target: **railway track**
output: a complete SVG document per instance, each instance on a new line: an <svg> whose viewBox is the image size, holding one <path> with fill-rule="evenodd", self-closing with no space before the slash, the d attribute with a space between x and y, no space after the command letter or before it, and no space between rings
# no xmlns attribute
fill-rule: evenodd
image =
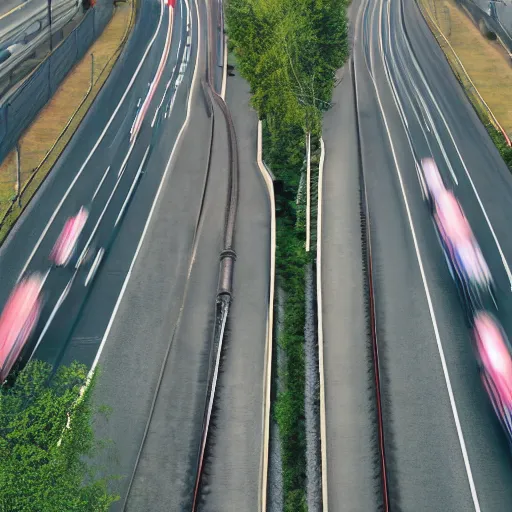
<svg viewBox="0 0 512 512"><path fill-rule="evenodd" d="M208 56L207 63L207 87L216 104L222 113L227 125L229 170L228 183L228 196L226 205L223 249L220 255L220 265L219 280L215 310L215 320L212 344L211 360L208 392L206 409L204 414L200 448L197 461L192 508L192 512L197 511L200 503L202 481L212 414L214 404L226 326L232 297L232 289L234 266L236 255L234 248L234 241L238 203L239 174L238 161L238 148L236 134L232 118L224 98L216 91L214 71L215 67L214 57L217 53L216 42L216 30L221 30L221 35L218 39L222 45L224 25L218 20L223 20L221 13L223 7L220 0L217 5L218 12L217 27L215 27L210 2L207 3ZM211 116L215 117L215 110L211 104Z"/></svg>
<svg viewBox="0 0 512 512"><path fill-rule="evenodd" d="M365 295L367 304L369 347L372 377L375 395L377 435L377 445L379 461L379 481L383 512L390 512L390 495L388 466L386 456L386 433L383 414L381 357L379 351L379 343L375 302L374 273L372 254L371 229L371 222L363 164L358 102L354 58L352 57L350 62L351 68L355 102L354 101L358 149L360 196L361 238L362 246Z"/></svg>
<svg viewBox="0 0 512 512"><path fill-rule="evenodd" d="M234 125L227 104L215 88L214 76L216 48L215 34L218 27L214 23L210 4L207 2L207 63L206 80L201 80L206 106L211 122L210 148L205 180L203 187L203 201L209 174L214 133L215 117L215 104L225 118L228 132L228 159L229 163L228 190L225 212L223 247L220 256L220 268L214 319L214 326L210 354L210 363L203 421L200 444L196 459L194 486L191 505L192 511L196 511L199 506L204 465L212 414L217 388L217 382L225 333L232 296L232 287L235 256L234 241L238 202L238 147ZM173 332L161 367L146 426L123 504L122 510L126 510L129 497L144 447L161 386L175 332ZM203 205L200 206L193 246L195 247L197 231L203 212Z"/></svg>

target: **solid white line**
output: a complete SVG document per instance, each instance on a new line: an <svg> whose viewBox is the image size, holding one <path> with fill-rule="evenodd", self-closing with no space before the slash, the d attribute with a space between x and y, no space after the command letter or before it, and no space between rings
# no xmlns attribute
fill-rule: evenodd
<svg viewBox="0 0 512 512"><path fill-rule="evenodd" d="M94 260L92 265L91 268L88 273L85 281L84 286L87 287L92 278L93 278L102 259L104 254L104 249L100 248L97 253Z"/></svg>
<svg viewBox="0 0 512 512"><path fill-rule="evenodd" d="M430 88L418 63L407 38L404 37L406 43L413 62L420 78L425 86L433 104L442 120L449 135L471 185L478 202L491 232L499 253L509 280L510 289L512 292L512 274L497 237L483 204L472 179L464 160L461 155L452 133L442 111L437 102ZM403 23L401 9L399 9L400 22Z"/></svg>
<svg viewBox="0 0 512 512"><path fill-rule="evenodd" d="M129 201L133 193L136 184L141 175L143 167L147 158L151 146L148 146L134 178L126 198L117 217L115 222L114 227L116 227L123 215Z"/></svg>
<svg viewBox="0 0 512 512"><path fill-rule="evenodd" d="M77 274L76 270L73 275L61 294L48 319L42 331L32 352L28 361L32 360L32 359L36 351L49 328L59 309L63 303L69 292Z"/></svg>
<svg viewBox="0 0 512 512"><path fill-rule="evenodd" d="M41 291L45 283L48 278L51 271L51 268L49 268L44 275L42 279L41 286L40 292Z"/></svg>
<svg viewBox="0 0 512 512"><path fill-rule="evenodd" d="M132 143L130 146L128 151L122 163L118 172L118 177L119 177L123 174L127 164L127 162L134 148L135 143Z"/></svg>
<svg viewBox="0 0 512 512"><path fill-rule="evenodd" d="M413 221L395 149L384 109L381 100L379 90L374 81L374 87L390 145L397 175L400 185L416 255L425 292L440 358L450 403L459 441L474 507L476 512L480 512L480 508L466 446L461 426L457 408L446 361L431 297L418 244ZM379 21L379 39L382 44L382 25ZM383 1L380 2L380 18L382 18ZM371 52L372 68L374 51ZM354 79L357 87L357 79L355 75ZM354 64L354 72L357 68Z"/></svg>
<svg viewBox="0 0 512 512"><path fill-rule="evenodd" d="M20 274L20 276L25 272L53 222L65 201L90 160L92 156L101 142L131 89L135 80L136 79L159 32L163 16L163 6L162 4L158 24L154 34L145 51L121 99L95 144L59 203L53 213L46 226L35 245Z"/></svg>
<svg viewBox="0 0 512 512"><path fill-rule="evenodd" d="M88 375L88 383L94 372L102 353L124 295L139 253L141 249L159 198L168 173L170 169L174 154L184 132L189 123L191 107L191 100L195 90L195 86L197 79L198 64L201 45L201 33L200 12L197 0L194 0L196 8L197 18L197 40L198 40L195 65L187 106L187 112L185 120L175 141L173 148L156 194L143 231L127 274L102 340L99 348Z"/></svg>
<svg viewBox="0 0 512 512"><path fill-rule="evenodd" d="M92 198L92 200L93 202L100 189L111 167L110 165L109 165L106 170L95 191Z"/></svg>
<svg viewBox="0 0 512 512"><path fill-rule="evenodd" d="M261 512L267 512L267 495L269 439L271 399L271 385L273 341L275 278L276 227L275 201L273 180L264 164L262 160L262 124L259 119L257 134L257 163L260 171L265 182L269 199L269 203L271 216L270 243L270 277L267 320L267 327L265 351L265 368L263 382L264 395L263 406L263 439L261 459L260 494L260 508Z"/></svg>

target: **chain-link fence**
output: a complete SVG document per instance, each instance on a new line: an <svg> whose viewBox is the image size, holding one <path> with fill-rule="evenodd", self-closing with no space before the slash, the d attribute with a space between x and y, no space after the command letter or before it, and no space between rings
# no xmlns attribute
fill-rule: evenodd
<svg viewBox="0 0 512 512"><path fill-rule="evenodd" d="M70 35L34 73L23 87L23 91L7 105L0 107L0 156L5 157L0 167L0 243L5 237L14 222L39 187L72 136L109 74L122 49L134 19L133 0L129 0L115 8L121 12L117 12L103 37L94 44L89 58L85 56L98 30L98 17L101 10L91 9L80 24ZM76 65L58 91L59 86L69 70ZM107 23L111 18L104 16ZM52 101L45 105L52 96Z"/></svg>
<svg viewBox="0 0 512 512"><path fill-rule="evenodd" d="M31 123L37 114L53 95L63 79L71 69L85 54L92 43L100 34L110 19L113 7L113 3L104 0L103 4L98 1L97 8L89 9L78 26L54 50L34 71L28 79L11 95L3 100L0 106L0 163L4 159L16 143L23 132ZM105 9L106 5L110 5L110 10Z"/></svg>

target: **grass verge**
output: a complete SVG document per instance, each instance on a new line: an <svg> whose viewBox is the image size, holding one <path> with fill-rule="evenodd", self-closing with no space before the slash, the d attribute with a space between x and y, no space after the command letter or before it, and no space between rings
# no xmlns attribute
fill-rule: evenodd
<svg viewBox="0 0 512 512"><path fill-rule="evenodd" d="M463 9L458 7L453 0L416 0L428 25L445 55L453 71L508 166L512 171L512 152L499 128L500 124L509 137L512 137L512 87L512 67L508 61L508 54L498 42L489 40L482 32L488 32L483 28L478 28ZM480 97L481 96L489 108L489 110ZM499 125L492 118L493 114Z"/></svg>
<svg viewBox="0 0 512 512"><path fill-rule="evenodd" d="M13 149L0 166L0 245L19 216L48 174L75 132L109 75L133 26L136 0L128 0L117 4L112 19L90 49L88 53L71 71L52 98L19 140L20 160L21 207L15 202L17 189L17 152ZM94 60L93 67L91 53Z"/></svg>

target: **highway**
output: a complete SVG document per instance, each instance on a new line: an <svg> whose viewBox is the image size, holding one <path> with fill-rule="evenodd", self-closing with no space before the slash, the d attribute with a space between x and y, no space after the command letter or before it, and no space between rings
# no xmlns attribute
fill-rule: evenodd
<svg viewBox="0 0 512 512"><path fill-rule="evenodd" d="M108 81L52 171L0 249L0 309L19 278L36 271L45 274L45 305L28 354L57 366L76 360L100 371L95 397L98 403L113 407L109 421L95 425L99 437L114 440L110 450L97 456L107 473L122 476L115 488L122 498L111 510L183 510L191 506L212 355L212 331L229 182L228 126L216 102L213 117L209 115L201 81L206 79L207 51L213 55L211 81L219 95L226 89L221 17L218 3L211 4L213 35L208 45L207 14L204 3L193 0L178 0L173 12L163 0L143 1L133 32ZM248 110L248 86L238 77L228 91L229 106L234 110L235 129L240 131L241 199L244 205L235 227L240 231L239 270L234 283L235 302L229 319L227 347L216 404L213 438L206 457L210 470L201 487L201 509L226 510L256 510L260 499L260 477L263 446L263 404L268 296L270 217L268 197L256 163L256 115ZM84 204L90 212L76 252L78 261L67 268L50 268L49 254L64 224Z"/></svg>
<svg viewBox="0 0 512 512"><path fill-rule="evenodd" d="M354 76L348 66L334 98L336 105L325 119L326 168L323 239L324 254L323 287L326 358L325 376L328 485L329 507L333 510L372 510L379 503L378 456L367 448L373 414L368 364L361 346L368 337L360 313L361 282L349 274L356 271L360 242L355 233L359 206L354 199L343 201L333 191L334 186L344 198L355 191L358 160L353 148L354 115L350 113L352 79L355 83L363 171L366 181L371 225L377 329L382 375L383 413L390 510L509 511L512 494L512 457L478 376L461 307L421 192L416 166L419 158L433 155L446 181L460 200L498 285L498 317L511 337L511 276L512 246L506 213L512 197L511 175L458 84L414 2L402 0L365 0L352 6L354 34ZM354 301L346 305L339 287L328 282L336 279ZM352 378L334 368L349 367ZM360 414L366 400L367 418ZM344 386L351 386L351 396Z"/></svg>
<svg viewBox="0 0 512 512"><path fill-rule="evenodd" d="M48 255L66 219L75 213L83 203L91 209L78 252L82 251L92 233L95 246L107 248L123 222L115 223L145 155L144 170L148 171L137 182L141 192L133 197L146 196L146 201L139 206L139 213L144 220L143 211L148 212L165 167L153 165L152 158L163 157L152 149L165 144L167 157L170 153L168 141L175 139L186 112L186 87L179 87L176 94L181 95L173 106L172 117L163 117L170 106L176 80L191 80L193 64L187 67L184 78L179 78L179 70L186 48L186 16L175 16L172 34L171 54L139 135L134 144L129 143L130 131L137 109L146 93L159 62L168 30L168 9L164 2L145 2L132 37L107 83L49 177L1 249L0 256L0 274L3 284L0 297L2 305L14 283L23 272L44 271L49 267ZM67 301L56 311L56 315L40 342L37 355L57 364L68 339L79 309L86 298L90 286L84 286L87 275L86 264L77 273ZM53 292L47 296L47 319L73 273L65 269L54 269L49 275L46 286ZM132 231L132 244L126 248L128 264L137 245L137 231ZM103 332L110 316L108 309L103 307L106 318L102 321L97 318L97 327ZM83 361L92 364L97 347L92 346L90 356ZM154 34L154 43L148 48L147 31ZM159 113L158 123L151 127L157 108ZM78 309L72 312L67 310L69 304ZM117 283L118 294L123 281ZM109 289L116 294L112 283Z"/></svg>

